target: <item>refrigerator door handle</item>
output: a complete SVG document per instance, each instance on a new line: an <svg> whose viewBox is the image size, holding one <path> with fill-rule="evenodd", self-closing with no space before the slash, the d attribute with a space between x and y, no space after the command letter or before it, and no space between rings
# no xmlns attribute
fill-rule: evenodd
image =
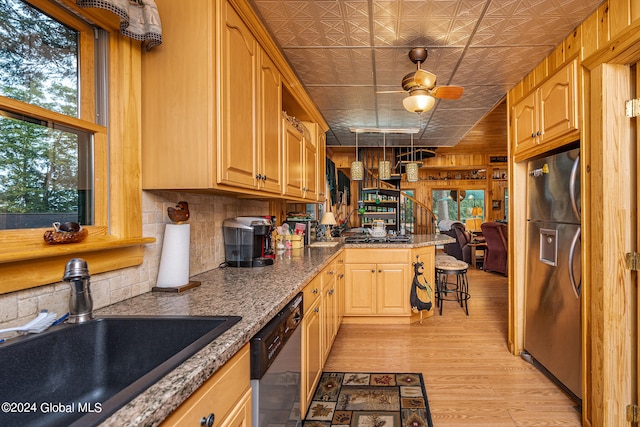
<svg viewBox="0 0 640 427"><path fill-rule="evenodd" d="M579 243L581 235L581 230L582 229L578 228L572 240L569 253L569 276L573 291L577 299L581 298L580 297L581 289L581 278L579 282L576 282L573 266L576 253L576 249ZM580 256L580 254L577 255Z"/></svg>
<svg viewBox="0 0 640 427"><path fill-rule="evenodd" d="M577 203L576 192L577 182L579 171L580 155L578 154L575 160L571 170L569 187L570 197L571 202L573 211L576 216L579 221L581 216L580 208Z"/></svg>

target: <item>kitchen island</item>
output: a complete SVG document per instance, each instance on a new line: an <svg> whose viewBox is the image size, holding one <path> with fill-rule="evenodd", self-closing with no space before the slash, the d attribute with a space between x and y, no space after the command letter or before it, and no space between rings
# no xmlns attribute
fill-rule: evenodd
<svg viewBox="0 0 640 427"><path fill-rule="evenodd" d="M273 265L259 268L218 268L191 278L202 283L200 287L181 293L147 293L96 311L96 315L147 315L242 316L242 320L130 402L106 420L102 425L158 425L244 346L282 308L344 250L355 249L412 249L429 248L454 241L448 235L415 235L410 243L339 244L334 247L308 247L279 253Z"/></svg>

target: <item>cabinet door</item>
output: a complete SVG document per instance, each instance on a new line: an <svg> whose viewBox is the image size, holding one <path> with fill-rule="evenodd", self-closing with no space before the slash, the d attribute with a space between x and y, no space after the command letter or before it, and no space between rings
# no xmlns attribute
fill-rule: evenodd
<svg viewBox="0 0 640 427"><path fill-rule="evenodd" d="M577 119L578 115L577 88L577 60L574 60L555 74L547 81L540 86L540 127L542 131L541 142L546 142L558 138L574 131L578 131L578 126Z"/></svg>
<svg viewBox="0 0 640 427"><path fill-rule="evenodd" d="M410 284L407 264L377 264L376 268L376 297L377 313L381 314L400 315L409 314L410 310L410 303L409 298Z"/></svg>
<svg viewBox="0 0 640 427"><path fill-rule="evenodd" d="M219 427L252 427L252 391L249 389L227 417L219 424ZM203 425L201 421L199 425Z"/></svg>
<svg viewBox="0 0 640 427"><path fill-rule="evenodd" d="M317 200L320 202L326 202L326 136L324 132L319 132L316 147L317 145L317 184L318 196Z"/></svg>
<svg viewBox="0 0 640 427"><path fill-rule="evenodd" d="M537 145L538 120L537 116L538 112L536 108L536 101L537 91L535 91L512 107L512 116L513 148L516 153L521 152L533 147Z"/></svg>
<svg viewBox="0 0 640 427"><path fill-rule="evenodd" d="M322 372L323 354L322 341L321 314L321 298L305 312L302 324L302 349L301 390L300 410L303 420Z"/></svg>
<svg viewBox="0 0 640 427"><path fill-rule="evenodd" d="M277 194L282 194L282 169L283 165L281 127L282 123L281 90L281 75L272 61L265 52L261 50L259 74L260 78L260 130L258 150L259 154L258 181L261 188L266 191Z"/></svg>
<svg viewBox="0 0 640 427"><path fill-rule="evenodd" d="M347 264L345 267L345 274L346 278L345 285L344 315L371 315L376 314L376 264Z"/></svg>
<svg viewBox="0 0 640 427"><path fill-rule="evenodd" d="M326 360L331 349L336 332L337 305L336 284L335 277L324 286L322 305L323 309L323 315L322 319L323 323L323 365Z"/></svg>
<svg viewBox="0 0 640 427"><path fill-rule="evenodd" d="M304 186L303 184L304 196L306 199L316 201L318 197L317 182L317 150L312 141L305 138L304 147Z"/></svg>
<svg viewBox="0 0 640 427"><path fill-rule="evenodd" d="M336 278L336 284L337 304L336 309L337 313L336 320L336 335L343 320L344 312L345 288L345 271L344 260L341 256L337 261Z"/></svg>
<svg viewBox="0 0 640 427"><path fill-rule="evenodd" d="M256 107L255 96L258 46L255 39L248 28L230 4L223 1L222 36L220 57L221 77L220 87L221 95L221 106L219 126L220 138L218 149L218 182L240 187L255 188L257 171L256 134Z"/></svg>
<svg viewBox="0 0 640 427"><path fill-rule="evenodd" d="M284 163L286 166L284 169L284 187L285 195L295 197L303 197L303 146L304 140L302 134L284 119L284 135L283 139L284 145L285 159Z"/></svg>

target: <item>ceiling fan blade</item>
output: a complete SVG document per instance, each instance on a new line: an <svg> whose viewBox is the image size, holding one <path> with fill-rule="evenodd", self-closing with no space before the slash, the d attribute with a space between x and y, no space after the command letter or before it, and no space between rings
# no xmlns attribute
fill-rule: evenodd
<svg viewBox="0 0 640 427"><path fill-rule="evenodd" d="M414 80L417 85L422 86L427 89L431 89L435 86L436 82L436 75L432 73L422 69L418 68L414 75Z"/></svg>
<svg viewBox="0 0 640 427"><path fill-rule="evenodd" d="M438 86L431 90L431 95L436 98L453 100L458 99L461 97L464 91L464 88L459 86Z"/></svg>

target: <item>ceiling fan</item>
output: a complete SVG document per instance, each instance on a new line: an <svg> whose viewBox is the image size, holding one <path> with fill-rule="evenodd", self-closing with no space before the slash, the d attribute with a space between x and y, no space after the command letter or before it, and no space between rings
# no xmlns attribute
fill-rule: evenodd
<svg viewBox="0 0 640 427"><path fill-rule="evenodd" d="M409 51L408 55L412 62L417 65L417 70L404 76L402 80L402 90L408 92L409 96L403 100L403 105L405 109L411 112L420 113L430 110L434 106L436 98L441 99L455 100L460 98L464 92L464 88L459 86L436 86L436 75L428 71L421 69L421 64L426 60L428 53L426 48L414 48ZM379 91L375 93L400 93L403 91Z"/></svg>

